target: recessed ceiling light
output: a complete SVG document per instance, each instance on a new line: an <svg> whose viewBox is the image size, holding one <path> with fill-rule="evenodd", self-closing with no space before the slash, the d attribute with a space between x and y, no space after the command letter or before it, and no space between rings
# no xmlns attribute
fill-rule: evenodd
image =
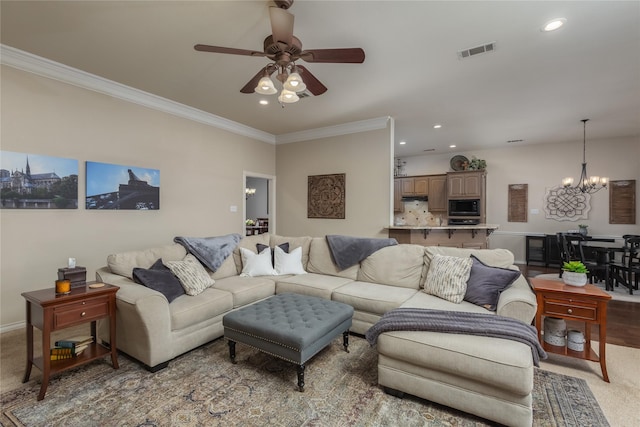
<svg viewBox="0 0 640 427"><path fill-rule="evenodd" d="M262 105L268 105L269 103L269 101L265 99L262 99L258 102Z"/></svg>
<svg viewBox="0 0 640 427"><path fill-rule="evenodd" d="M456 148L456 145L453 144L448 147L450 148Z"/></svg>
<svg viewBox="0 0 640 427"><path fill-rule="evenodd" d="M563 26L566 22L566 18L557 18L548 22L543 26L541 30L545 32L548 32L556 30Z"/></svg>
<svg viewBox="0 0 640 427"><path fill-rule="evenodd" d="M440 124L436 124L432 127L435 129L439 129L443 126Z"/></svg>
<svg viewBox="0 0 640 427"><path fill-rule="evenodd" d="M401 145L405 145L406 143L406 141L400 141L399 144Z"/></svg>

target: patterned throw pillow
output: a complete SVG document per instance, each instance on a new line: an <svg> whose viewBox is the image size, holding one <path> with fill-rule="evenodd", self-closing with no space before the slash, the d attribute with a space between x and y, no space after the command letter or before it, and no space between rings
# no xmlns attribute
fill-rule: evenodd
<svg viewBox="0 0 640 427"><path fill-rule="evenodd" d="M207 287L212 286L215 282L209 275L200 262L193 255L189 254L181 261L164 261L164 263L180 281L187 294L193 296L197 295L204 291Z"/></svg>
<svg viewBox="0 0 640 427"><path fill-rule="evenodd" d="M471 258L461 258L436 254L431 261L424 288L426 293L436 296L457 304L461 303L465 295L471 268L473 262Z"/></svg>

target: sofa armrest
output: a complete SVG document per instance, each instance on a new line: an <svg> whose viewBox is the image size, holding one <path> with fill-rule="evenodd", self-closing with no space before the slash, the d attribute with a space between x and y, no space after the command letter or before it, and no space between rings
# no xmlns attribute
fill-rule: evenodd
<svg viewBox="0 0 640 427"><path fill-rule="evenodd" d="M116 294L116 301L117 347L121 350L151 367L170 359L171 347L163 344L170 342L171 328L171 320L168 299L161 293L134 282L126 277L111 273L107 266L96 270L96 280L121 287ZM104 341L109 342L108 326L101 324L97 335Z"/></svg>
<svg viewBox="0 0 640 427"><path fill-rule="evenodd" d="M530 287L525 277L521 275L511 286L501 293L497 306L497 314L503 316L517 319L522 321L527 324L531 324L535 316L537 308L536 296Z"/></svg>

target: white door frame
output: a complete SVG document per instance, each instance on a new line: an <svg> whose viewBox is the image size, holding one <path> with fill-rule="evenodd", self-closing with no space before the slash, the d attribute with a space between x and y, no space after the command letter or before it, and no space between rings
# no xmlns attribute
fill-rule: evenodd
<svg viewBox="0 0 640 427"><path fill-rule="evenodd" d="M243 201L242 218L242 229L244 233L246 223L245 225L246 215L246 199L245 195L246 179L249 177L266 179L267 181L269 195L268 199L269 207L268 213L269 223L269 233L276 234L276 176L248 171L243 171L242 188Z"/></svg>

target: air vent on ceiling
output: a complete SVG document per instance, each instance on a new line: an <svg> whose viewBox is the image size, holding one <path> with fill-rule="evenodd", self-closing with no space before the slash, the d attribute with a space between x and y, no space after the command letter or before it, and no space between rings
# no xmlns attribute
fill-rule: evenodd
<svg viewBox="0 0 640 427"><path fill-rule="evenodd" d="M496 42L491 42L486 44L458 51L458 55L459 59L465 59L477 55L491 52L495 50Z"/></svg>
<svg viewBox="0 0 640 427"><path fill-rule="evenodd" d="M422 151L427 152L435 151L435 148L427 148L429 149L425 149Z"/></svg>
<svg viewBox="0 0 640 427"><path fill-rule="evenodd" d="M312 97L313 95L307 90L301 92L297 92L298 97L302 99L303 98Z"/></svg>

